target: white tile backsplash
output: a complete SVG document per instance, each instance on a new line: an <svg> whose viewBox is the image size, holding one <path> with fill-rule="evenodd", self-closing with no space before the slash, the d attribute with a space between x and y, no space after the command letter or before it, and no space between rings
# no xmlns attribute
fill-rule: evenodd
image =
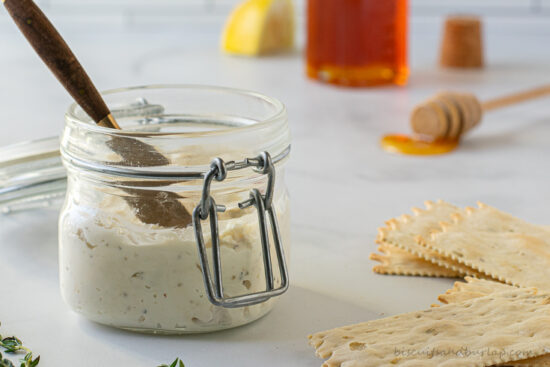
<svg viewBox="0 0 550 367"><path fill-rule="evenodd" d="M185 11L192 15L198 15L210 13L226 13L243 0L35 0L45 10L50 10L62 12L100 12L104 13L113 12L141 11L158 13L178 11ZM550 8L550 0L416 0L410 0L413 14L430 15L439 15L451 12L472 12L490 15L528 14L540 12L541 10ZM303 10L306 0L295 0L296 6L299 12ZM376 1L386 1L384 0L372 0Z"/></svg>
<svg viewBox="0 0 550 367"><path fill-rule="evenodd" d="M199 21L217 29L221 27L228 14L241 0L35 0L49 17L58 25L67 24L73 30L77 31L81 28L91 27L104 32L109 29L124 28L130 27L147 30L151 27L167 28L184 24L189 25ZM412 18L438 20L446 14L453 13L470 13L497 18L523 18L546 19L550 17L550 0L410 0ZM303 23L306 0L295 0L299 21ZM0 11L0 25L10 22L6 13ZM100 29L102 25L107 25L106 30Z"/></svg>

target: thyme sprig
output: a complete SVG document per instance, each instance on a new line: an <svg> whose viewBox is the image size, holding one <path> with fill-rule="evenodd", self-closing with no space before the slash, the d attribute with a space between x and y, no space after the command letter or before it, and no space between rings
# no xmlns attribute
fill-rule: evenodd
<svg viewBox="0 0 550 367"><path fill-rule="evenodd" d="M0 347L5 348L5 353L14 354L22 351L25 352L24 358L20 359L20 363L19 367L34 367L38 365L40 360L40 356L34 359L33 358L32 351L28 348L24 346L21 340L14 336L3 338L0 334ZM3 356L0 351L0 367L17 367L12 362Z"/></svg>
<svg viewBox="0 0 550 367"><path fill-rule="evenodd" d="M20 359L20 363L19 367L35 367L39 364L40 356L33 359L33 355L31 350L23 345L22 341L18 338L14 336L2 338L0 334L0 347L4 348L4 353L14 354L23 351L26 353L24 358ZM0 351L0 367L17 367L14 363L3 356ZM160 367L185 367L185 366L182 360L177 357L170 365L164 364L157 366Z"/></svg>
<svg viewBox="0 0 550 367"><path fill-rule="evenodd" d="M185 366L182 360L178 358L176 358L170 365L164 364L157 366L160 367L185 367ZM2 367L1 364L0 367ZM178 363L179 361L179 365Z"/></svg>

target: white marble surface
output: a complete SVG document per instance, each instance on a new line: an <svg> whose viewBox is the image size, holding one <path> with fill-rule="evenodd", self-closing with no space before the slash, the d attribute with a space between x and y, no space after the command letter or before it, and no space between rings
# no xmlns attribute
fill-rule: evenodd
<svg viewBox="0 0 550 367"><path fill-rule="evenodd" d="M550 48L546 47L550 26L545 19L499 17L487 19L488 68L480 72L453 72L439 70L435 65L440 18L415 18L412 27L411 55L412 75L407 88L345 89L315 83L304 78L301 53L271 58L249 59L224 56L218 52L218 23L191 22L163 27L142 25L138 30L118 27L89 30L84 22L61 23L60 28L101 89L153 83L203 83L253 89L279 98L287 104L294 141L287 177L293 202L292 287L271 314L252 325L219 333L179 337L159 337L128 333L90 323L70 311L63 303L58 292L56 209L0 217L0 333L17 334L43 358L39 366L124 366L149 367L181 357L189 367L236 366L320 366L305 338L310 332L387 315L428 307L453 281L441 279L373 275L368 255L374 248L376 229L387 219L403 213L427 199L441 198L460 205L473 205L478 199L535 222L550 223L550 173L547 168L550 155L550 98L488 114L480 128L472 133L454 154L424 158L389 155L378 148L378 138L387 131L406 131L408 111L417 103L440 89L470 90L483 98L550 81ZM60 133L69 99L8 22L0 25L0 118L0 145Z"/></svg>

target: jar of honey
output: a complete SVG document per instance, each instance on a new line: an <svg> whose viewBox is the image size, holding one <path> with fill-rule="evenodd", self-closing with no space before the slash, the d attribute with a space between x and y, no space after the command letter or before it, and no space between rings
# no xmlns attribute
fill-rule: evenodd
<svg viewBox="0 0 550 367"><path fill-rule="evenodd" d="M330 83L347 86L369 86L389 84L405 85L408 77L407 54L407 0L308 0L307 15L307 75L311 78Z"/></svg>

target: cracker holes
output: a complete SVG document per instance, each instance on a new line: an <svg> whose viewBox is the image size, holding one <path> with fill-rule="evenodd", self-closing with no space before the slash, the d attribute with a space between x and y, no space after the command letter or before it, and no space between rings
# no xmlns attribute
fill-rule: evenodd
<svg viewBox="0 0 550 367"><path fill-rule="evenodd" d="M439 331L434 328L430 328L426 330L425 331L426 334L431 334L429 335L435 336L439 334Z"/></svg>
<svg viewBox="0 0 550 367"><path fill-rule="evenodd" d="M366 344L365 343L357 342L353 342L349 344L349 346L350 350L355 351L360 351L365 349L366 348Z"/></svg>
<svg viewBox="0 0 550 367"><path fill-rule="evenodd" d="M460 258L464 257L464 254L460 252L456 251L452 251L452 255L453 254L458 257Z"/></svg>

